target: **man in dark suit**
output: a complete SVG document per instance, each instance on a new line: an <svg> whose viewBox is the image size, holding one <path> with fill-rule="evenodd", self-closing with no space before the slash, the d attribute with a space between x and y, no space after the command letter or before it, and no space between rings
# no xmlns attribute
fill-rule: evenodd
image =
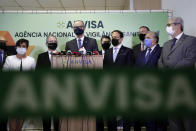
<svg viewBox="0 0 196 131"><path fill-rule="evenodd" d="M162 51L161 56L158 63L159 67L164 68L175 68L194 67L196 60L196 38L192 36L187 35L183 33L184 25L183 19L180 17L173 17L175 18L170 18L167 25L166 30L168 33L172 38L172 39L164 43ZM196 129L196 120L192 118L172 119L170 118L169 122L170 130L173 131L195 131Z"/></svg>
<svg viewBox="0 0 196 131"><path fill-rule="evenodd" d="M146 34L145 38L146 38L144 42L146 47L147 48L143 51L140 51L138 54L138 56L136 60L136 66L139 67L157 67L159 58L160 58L162 48L160 47L158 43L159 39L158 34L154 32L150 32L150 31Z"/></svg>
<svg viewBox="0 0 196 131"><path fill-rule="evenodd" d="M123 45L122 43L123 39L124 36L122 32L118 30L114 30L112 33L112 42L113 48L111 48L105 52L104 61L103 60L104 67L109 66L132 66L134 63L134 58L133 51L131 49L124 46Z"/></svg>
<svg viewBox="0 0 196 131"><path fill-rule="evenodd" d="M38 56L36 67L36 69L51 68L51 54L55 54L59 52L56 51L57 45L57 40L55 36L48 36L46 40L46 46L48 47L48 51L40 54ZM49 117L47 118L42 118L43 126L43 131L50 131L51 129L51 118ZM54 120L54 131L59 131L59 119L55 117L53 120Z"/></svg>
<svg viewBox="0 0 196 131"><path fill-rule="evenodd" d="M112 42L113 48L111 48L105 52L103 64L104 68L108 66L111 67L112 67L131 66L129 67L133 66L134 62L134 58L133 51L131 49L124 46L123 47L122 41L123 43L123 38L124 36L122 32L118 30L114 30L112 33ZM117 131L117 122L115 118L115 117L107 121L108 129L108 131ZM127 124L126 120L124 119L123 125L123 129L124 131L128 131L127 128L130 129L130 124Z"/></svg>
<svg viewBox="0 0 196 131"><path fill-rule="evenodd" d="M151 32L149 31L145 36L144 45L145 43L146 49L144 51L140 51L136 60L136 67L148 67L153 68L158 66L158 61L160 57L162 48L160 47L158 43L159 41L159 37L157 33L155 32ZM167 131L167 121L165 120L152 120L148 119L150 120L139 122L141 121L135 121L134 126L134 130L139 131L141 131L141 126L144 125L146 126L146 130L149 131Z"/></svg>
<svg viewBox="0 0 196 131"><path fill-rule="evenodd" d="M2 72L3 65L5 62L5 61L7 54L5 49L6 47L6 42L8 42L4 39L0 38L0 69ZM7 120L8 122L7 118L4 118L0 117L0 130L3 131L7 131Z"/></svg>
<svg viewBox="0 0 196 131"><path fill-rule="evenodd" d="M83 22L84 21L78 20L76 21L75 22L73 27L74 31L74 32L76 36L76 38L72 40L67 42L66 45L65 50L68 51L70 50L72 52L82 52L84 54L89 51L91 52L96 51L98 51L98 47L97 44L96 39L90 38L91 37L87 37L84 35L85 27L85 26Z"/></svg>
<svg viewBox="0 0 196 131"><path fill-rule="evenodd" d="M146 47L144 43L145 36L148 31L150 31L150 29L146 26L141 26L139 29L138 36L139 34L139 38L141 42L142 43L136 44L138 45L133 46L134 55L135 59L135 61L137 57L139 52L142 51L143 51L147 48Z"/></svg>

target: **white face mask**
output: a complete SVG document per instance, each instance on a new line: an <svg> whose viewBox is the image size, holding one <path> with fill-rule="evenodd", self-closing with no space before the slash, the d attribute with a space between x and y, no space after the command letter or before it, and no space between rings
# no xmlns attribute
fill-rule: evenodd
<svg viewBox="0 0 196 131"><path fill-rule="evenodd" d="M26 54L26 50L27 52L26 48L21 48L17 47L16 50L17 54L23 55Z"/></svg>
<svg viewBox="0 0 196 131"><path fill-rule="evenodd" d="M166 30L169 36L170 34L172 36L175 32L172 27L173 26L168 26L167 25Z"/></svg>

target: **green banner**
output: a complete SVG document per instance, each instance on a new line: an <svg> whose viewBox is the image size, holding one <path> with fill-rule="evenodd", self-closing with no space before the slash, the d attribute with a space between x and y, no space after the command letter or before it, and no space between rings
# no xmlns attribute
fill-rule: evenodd
<svg viewBox="0 0 196 131"><path fill-rule="evenodd" d="M168 18L168 12L123 12L125 13L119 12L107 12L83 13L85 12L79 13L75 13L59 14L44 14L10 13L0 14L1 23L0 24L0 35L7 36L3 31L8 31L15 42L20 38L25 38L30 41L30 45L36 47L32 49L31 56L36 58L38 54L48 49L45 44L47 36L51 34L57 36L59 45L58 50L60 51L65 49L65 43L71 39L76 38L72 28L75 20L83 20L86 26L85 35L91 37L96 38L98 43L98 44L100 50L100 39L102 35L111 35L112 31L117 29L123 31L125 36L123 43L126 47L131 47L139 42L138 36L136 35L140 26L144 25L149 27L153 31L159 32L160 40L159 44L162 46L164 42L168 40L168 36L165 30Z"/></svg>
<svg viewBox="0 0 196 131"><path fill-rule="evenodd" d="M55 70L47 71L42 70L34 72L5 72L0 74L1 78L0 81L1 85L0 92L0 116L10 116L15 115L26 116L53 115L57 115L61 116L66 115L101 115L105 116L114 115L123 115L135 117L156 116L160 117L165 116L179 116L196 115L196 91L195 70L188 69L180 70L139 69L131 69L115 68L117 69L93 70Z"/></svg>

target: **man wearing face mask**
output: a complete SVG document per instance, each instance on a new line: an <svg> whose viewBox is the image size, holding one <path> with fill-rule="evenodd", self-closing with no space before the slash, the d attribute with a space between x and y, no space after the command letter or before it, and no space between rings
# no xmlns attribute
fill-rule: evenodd
<svg viewBox="0 0 196 131"><path fill-rule="evenodd" d="M99 52L100 55L104 55L106 50L110 50L109 49L111 45L111 41L110 43L111 40L109 36L105 36L105 35L101 37L101 44L102 50L100 51Z"/></svg>
<svg viewBox="0 0 196 131"><path fill-rule="evenodd" d="M194 63L196 62L196 38L192 36L187 35L183 33L184 27L184 23L182 18L180 17L173 17L175 18L170 18L167 25L166 30L168 33L172 38L172 39L164 43L160 59L159 60L159 64L158 62L159 67L176 68L190 67L194 67Z"/></svg>
<svg viewBox="0 0 196 131"><path fill-rule="evenodd" d="M81 52L82 54L86 54L86 52L89 52L98 51L98 47L97 44L96 39L90 38L85 36L84 34L85 28L85 26L83 22L84 21L78 20L74 22L74 27L73 25L74 32L76 36L76 38L72 40L67 42L66 45L65 50L68 51L70 50L72 52Z"/></svg>
<svg viewBox="0 0 196 131"><path fill-rule="evenodd" d="M140 51L136 60L136 66L139 67L157 67L159 58L160 58L162 48L160 47L158 43L159 39L158 34L155 32L150 32L150 31L146 34L145 38L144 43L146 47L147 48L143 51Z"/></svg>
<svg viewBox="0 0 196 131"><path fill-rule="evenodd" d="M123 66L124 67L129 66L129 67L133 66L134 62L134 55L132 50L131 49L124 46L123 45L123 36L124 38L123 32L122 32L118 30L114 30L112 33L112 42L113 48L108 49L110 50L105 51L104 59L103 63L103 67L119 67ZM112 118L108 119L107 123L108 127L108 131L117 131L117 121L115 117L115 116ZM131 128L130 127L124 119L123 124L123 131L129 131L127 130Z"/></svg>
<svg viewBox="0 0 196 131"><path fill-rule="evenodd" d="M133 50L135 59L135 61L137 57L139 52L142 51L143 51L147 48L146 47L144 43L145 36L148 31L150 31L150 29L146 26L141 26L139 29L139 35L138 33L139 37L139 38L141 42L141 43L134 46L133 45Z"/></svg>
<svg viewBox="0 0 196 131"><path fill-rule="evenodd" d="M190 67L194 67L194 63L196 62L196 38L192 36L187 35L183 33L184 27L184 23L182 18L180 17L173 17L168 20L168 23L166 29L168 35L172 37L172 39L164 43L162 51L161 56L158 63L159 67L164 68L179 68ZM177 118L171 119L170 117L169 122L169 127L171 131L195 131L196 129L196 120L193 118L180 118L182 119Z"/></svg>
<svg viewBox="0 0 196 131"><path fill-rule="evenodd" d="M107 66L132 66L134 63L134 55L132 50L131 49L124 46L123 47L122 41L123 43L123 38L124 36L122 32L118 30L114 30L112 33L112 42L113 48L111 48L105 52L104 60L103 63L104 67Z"/></svg>
<svg viewBox="0 0 196 131"><path fill-rule="evenodd" d="M34 58L26 55L26 51L27 51L29 45L29 41L25 39L19 39L16 43L16 49L17 55L7 56L4 66L3 64L3 70L6 71L21 71L34 70L35 68L35 62ZM9 120L9 131L22 131L22 128L24 120L23 118L15 118L17 119L13 119Z"/></svg>
<svg viewBox="0 0 196 131"><path fill-rule="evenodd" d="M55 54L59 52L56 51L57 45L57 41L56 37L51 35L52 36L48 36L46 39L46 46L48 47L48 51L45 52L38 55L37 63L36 65L36 69L41 68L51 68L51 54Z"/></svg>
<svg viewBox="0 0 196 131"><path fill-rule="evenodd" d="M36 69L42 69L46 68L50 69L51 67L51 55L54 54L58 54L59 52L58 53L56 49L57 47L57 38L54 36L51 35L46 38L46 46L48 47L48 51L45 52L38 55L37 63L36 65ZM51 129L51 118L49 117L47 118L42 118L43 126L43 131L50 131ZM59 118L54 117L54 131L59 131Z"/></svg>
<svg viewBox="0 0 196 131"><path fill-rule="evenodd" d="M145 36L144 45L145 43L146 49L144 51L140 51L136 60L136 67L148 67L153 68L158 66L158 61L160 57L162 48L158 45L159 39L158 33L149 31ZM134 121L134 130L139 131L141 131L141 128L143 125L146 126L146 130L149 131L167 131L167 121L165 120L156 120L148 118L150 119L146 121L142 120L140 120Z"/></svg>

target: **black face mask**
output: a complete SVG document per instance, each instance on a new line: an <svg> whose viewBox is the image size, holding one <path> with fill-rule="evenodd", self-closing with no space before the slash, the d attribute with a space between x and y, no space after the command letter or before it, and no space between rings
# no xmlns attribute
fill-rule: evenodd
<svg viewBox="0 0 196 131"><path fill-rule="evenodd" d="M115 46L117 46L119 43L119 39L114 39L113 37L112 41L112 45Z"/></svg>
<svg viewBox="0 0 196 131"><path fill-rule="evenodd" d="M57 43L48 43L48 48L52 50L55 50L57 47Z"/></svg>
<svg viewBox="0 0 196 131"><path fill-rule="evenodd" d="M0 42L0 49L3 49L3 51L6 47L6 43L2 42L1 44Z"/></svg>
<svg viewBox="0 0 196 131"><path fill-rule="evenodd" d="M84 32L84 30L78 27L75 29L74 28L74 33L77 35L82 35Z"/></svg>
<svg viewBox="0 0 196 131"><path fill-rule="evenodd" d="M146 34L139 34L139 39L142 41L144 41L145 37Z"/></svg>
<svg viewBox="0 0 196 131"><path fill-rule="evenodd" d="M108 50L111 44L110 42L104 42L102 45L103 50Z"/></svg>

